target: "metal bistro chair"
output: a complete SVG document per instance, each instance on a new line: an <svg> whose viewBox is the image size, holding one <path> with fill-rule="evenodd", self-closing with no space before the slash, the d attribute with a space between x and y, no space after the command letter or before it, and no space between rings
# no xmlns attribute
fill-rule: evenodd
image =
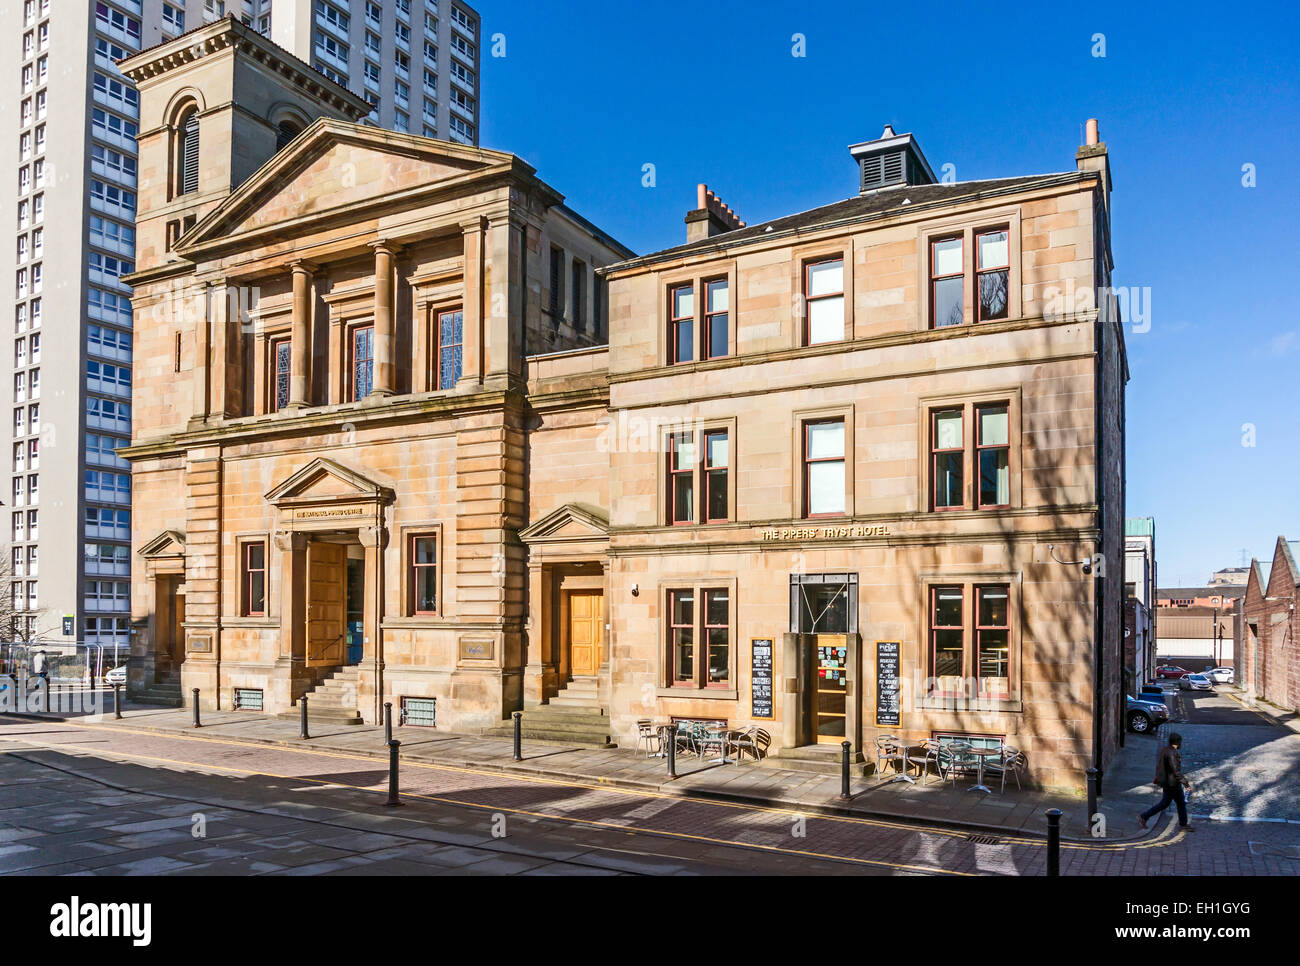
<svg viewBox="0 0 1300 966"><path fill-rule="evenodd" d="M651 756L652 751L657 754L661 753L663 747L660 733L654 726L651 719L637 719L637 740L636 751L640 751L644 745L647 760Z"/></svg>
<svg viewBox="0 0 1300 966"><path fill-rule="evenodd" d="M930 765L933 764L940 777L942 783L945 777L940 759L940 743L934 739L926 739L914 749L913 753L907 756L907 761L918 768L918 775L921 779L923 786L927 783Z"/></svg>
<svg viewBox="0 0 1300 966"><path fill-rule="evenodd" d="M1001 791L1005 792L1005 783L1007 775L1010 774L1015 778L1017 789L1021 789L1019 775L1028 762L1022 752L1011 746L1004 744L999 758L985 763L985 775L1001 776Z"/></svg>
<svg viewBox="0 0 1300 966"><path fill-rule="evenodd" d="M733 745L737 753L737 764L741 761L745 753L751 755L756 762L766 757L772 740L769 732L761 727L752 726L744 730L744 735L734 741Z"/></svg>
<svg viewBox="0 0 1300 966"><path fill-rule="evenodd" d="M893 779L904 778L911 783L911 778L905 775L906 767L906 758L905 749L900 739L894 735L880 735L875 738L876 752L876 772L878 780L883 781L885 773L883 765L889 762L896 762L900 771Z"/></svg>
<svg viewBox="0 0 1300 966"><path fill-rule="evenodd" d="M974 768L974 764L970 742L958 740L953 740L940 744L939 760L941 772L946 772L945 780L951 778L955 789L956 777L959 773L965 775L970 774Z"/></svg>

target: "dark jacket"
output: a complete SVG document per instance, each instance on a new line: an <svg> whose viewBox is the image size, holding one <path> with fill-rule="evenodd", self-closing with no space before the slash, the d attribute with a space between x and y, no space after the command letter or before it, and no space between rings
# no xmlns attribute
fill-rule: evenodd
<svg viewBox="0 0 1300 966"><path fill-rule="evenodd" d="M1181 768L1181 755L1178 749L1171 745L1166 745L1161 751L1158 759L1155 779L1155 783L1162 788L1172 790L1183 784L1184 780Z"/></svg>

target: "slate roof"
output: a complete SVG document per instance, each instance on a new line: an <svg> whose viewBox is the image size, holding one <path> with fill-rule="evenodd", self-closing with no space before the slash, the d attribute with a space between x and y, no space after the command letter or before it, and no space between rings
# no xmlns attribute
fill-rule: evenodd
<svg viewBox="0 0 1300 966"><path fill-rule="evenodd" d="M694 242L672 247L611 265L608 270L613 271L685 255L730 247L763 238L796 233L855 221L882 218L905 209L934 208L1011 193L1029 188L1081 182L1097 178L1095 172L1069 172L964 182L901 186L879 190L805 211L719 234Z"/></svg>

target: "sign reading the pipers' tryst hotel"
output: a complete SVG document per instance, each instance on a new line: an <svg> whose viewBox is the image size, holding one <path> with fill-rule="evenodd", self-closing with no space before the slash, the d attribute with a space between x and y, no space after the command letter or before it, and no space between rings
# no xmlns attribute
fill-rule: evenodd
<svg viewBox="0 0 1300 966"><path fill-rule="evenodd" d="M852 525L829 526L766 528L759 529L760 538L764 541L813 541L825 539L837 539L890 536L889 525L850 524Z"/></svg>

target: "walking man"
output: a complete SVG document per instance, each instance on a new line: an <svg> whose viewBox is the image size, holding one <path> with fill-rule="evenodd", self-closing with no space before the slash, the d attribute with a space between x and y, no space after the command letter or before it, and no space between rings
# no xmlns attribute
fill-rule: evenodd
<svg viewBox="0 0 1300 966"><path fill-rule="evenodd" d="M44 649L39 649L33 657L32 662L32 670L39 683L42 680L48 683L48 660Z"/></svg>
<svg viewBox="0 0 1300 966"><path fill-rule="evenodd" d="M1178 733L1170 733L1167 745L1159 753L1154 783L1162 789L1162 797L1155 806L1139 815L1139 823L1143 829L1147 829L1147 821L1158 813L1162 813L1171 803L1176 805L1181 829L1191 831L1186 808L1185 789L1190 788L1190 782L1183 776L1180 750L1182 738Z"/></svg>

